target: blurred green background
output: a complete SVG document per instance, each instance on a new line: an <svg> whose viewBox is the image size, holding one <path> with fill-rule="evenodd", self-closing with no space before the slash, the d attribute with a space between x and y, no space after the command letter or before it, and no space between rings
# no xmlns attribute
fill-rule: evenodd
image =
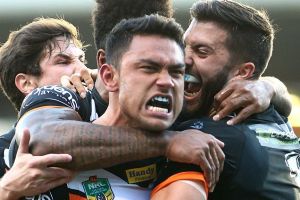
<svg viewBox="0 0 300 200"><path fill-rule="evenodd" d="M300 77L299 73L300 63L299 55L300 41L300 0L241 0L240 2L248 4L257 8L262 8L267 10L274 24L277 24L278 29L274 46L274 53L268 68L264 74L277 77L283 81L287 86L290 92L293 96L294 106L290 119L295 126L300 126ZM95 3L94 0L8 0L0 0L0 43L4 43L7 39L8 35L11 31L15 30L36 18L41 16L46 17L62 17L79 28L81 38L86 44L90 44L87 50L86 55L88 62L88 66L92 68L96 67L95 57L96 53L93 41L90 14ZM16 119L17 114L5 96L0 91L0 134L9 129L9 128ZM175 18L185 29L189 21L189 9L195 0L174 0L173 4L175 11Z"/></svg>

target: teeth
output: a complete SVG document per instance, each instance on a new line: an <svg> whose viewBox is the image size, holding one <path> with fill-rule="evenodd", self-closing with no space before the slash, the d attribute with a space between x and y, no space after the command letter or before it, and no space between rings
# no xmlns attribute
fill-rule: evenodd
<svg viewBox="0 0 300 200"><path fill-rule="evenodd" d="M153 98L154 100L164 102L169 102L169 99L165 97L157 96Z"/></svg>
<svg viewBox="0 0 300 200"><path fill-rule="evenodd" d="M194 96L199 94L199 92L186 92L185 90L185 95L190 96Z"/></svg>
<svg viewBox="0 0 300 200"><path fill-rule="evenodd" d="M154 112L168 113L168 109L157 107L151 106L147 106L147 109Z"/></svg>

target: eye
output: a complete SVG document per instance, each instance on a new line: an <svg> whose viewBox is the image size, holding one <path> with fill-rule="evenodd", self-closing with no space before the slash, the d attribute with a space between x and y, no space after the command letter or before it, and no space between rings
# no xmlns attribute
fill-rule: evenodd
<svg viewBox="0 0 300 200"><path fill-rule="evenodd" d="M178 78L183 77L183 76L185 72L184 68L179 68L181 69L177 68L179 69L174 69L170 70L170 74L174 77Z"/></svg>
<svg viewBox="0 0 300 200"><path fill-rule="evenodd" d="M66 65L70 63L70 61L65 59L60 59L59 61L58 59L56 63L59 64Z"/></svg>
<svg viewBox="0 0 300 200"><path fill-rule="evenodd" d="M156 72L158 69L158 67L150 65L144 65L146 66L142 66L141 69L146 72L149 73Z"/></svg>
<svg viewBox="0 0 300 200"><path fill-rule="evenodd" d="M200 47L196 49L197 54L200 56L205 56L209 55L209 50L206 48Z"/></svg>

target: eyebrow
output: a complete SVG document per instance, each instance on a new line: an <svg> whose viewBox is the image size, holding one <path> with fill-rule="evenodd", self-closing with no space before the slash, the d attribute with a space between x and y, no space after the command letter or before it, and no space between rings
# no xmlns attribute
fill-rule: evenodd
<svg viewBox="0 0 300 200"><path fill-rule="evenodd" d="M141 59L137 62L140 63L145 63L155 66L161 66L161 63L148 59ZM185 64L183 63L177 62L179 63L172 64L167 66L170 68L185 68Z"/></svg>
<svg viewBox="0 0 300 200"><path fill-rule="evenodd" d="M54 58L57 57L62 57L69 60L72 60L77 57L80 59L80 58L84 58L86 56L83 54L78 55L80 56L76 56L70 55L62 52L58 52L60 53L54 54Z"/></svg>

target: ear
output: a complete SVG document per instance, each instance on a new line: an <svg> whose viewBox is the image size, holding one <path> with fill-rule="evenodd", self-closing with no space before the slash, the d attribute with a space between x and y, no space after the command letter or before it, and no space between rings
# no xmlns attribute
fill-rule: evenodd
<svg viewBox="0 0 300 200"><path fill-rule="evenodd" d="M251 79L255 70L255 66L254 63L250 62L246 62L248 63L244 63L239 65L238 66L235 71L233 77L233 79Z"/></svg>
<svg viewBox="0 0 300 200"><path fill-rule="evenodd" d="M25 96L29 94L32 91L38 87L37 78L31 75L26 74L22 73L18 74L17 74L15 78L15 84L19 91L21 91Z"/></svg>
<svg viewBox="0 0 300 200"><path fill-rule="evenodd" d="M103 64L107 63L106 62L105 51L103 49L99 49L97 52L97 56L96 61L97 59L97 65L99 69Z"/></svg>
<svg viewBox="0 0 300 200"><path fill-rule="evenodd" d="M101 78L106 90L110 92L114 92L118 91L119 87L119 75L116 69L112 66L108 64L103 64L100 69L99 71L100 75Z"/></svg>

